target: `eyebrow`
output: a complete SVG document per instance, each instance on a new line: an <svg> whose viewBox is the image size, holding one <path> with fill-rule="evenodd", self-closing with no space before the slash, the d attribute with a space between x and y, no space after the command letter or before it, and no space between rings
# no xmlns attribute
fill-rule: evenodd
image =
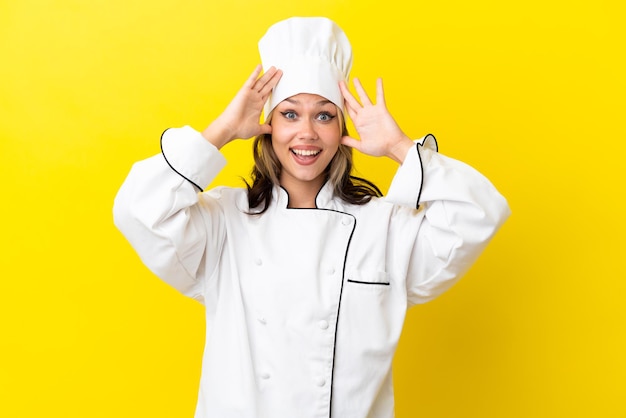
<svg viewBox="0 0 626 418"><path fill-rule="evenodd" d="M288 98L284 100L294 105L298 105L302 104L298 100L290 98ZM322 106L333 102L329 101L331 100L323 99L325 100L321 100L316 103L318 106Z"/></svg>

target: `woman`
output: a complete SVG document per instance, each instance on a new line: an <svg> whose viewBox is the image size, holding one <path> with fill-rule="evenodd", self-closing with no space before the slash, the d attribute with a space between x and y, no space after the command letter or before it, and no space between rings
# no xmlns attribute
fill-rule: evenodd
<svg viewBox="0 0 626 418"><path fill-rule="evenodd" d="M356 79L354 83L360 102L345 86L352 60L350 44L340 28L325 18L292 18L273 25L259 43L265 74L259 65L223 113L200 134L189 126L164 132L161 154L135 164L117 196L114 209L115 221L150 270L185 294L206 304L206 342L196 417L393 417L391 365L408 306L428 301L446 290L470 267L509 213L506 201L482 175L468 166L438 153L432 135L413 142L403 132L386 109L382 81L378 79L375 104ZM218 150L234 139L255 137L253 183L246 189L220 187L201 193L226 163ZM351 177L351 147L371 156L386 156L401 164L384 200L371 183ZM343 104L360 138L346 136L343 114ZM264 124L258 123L263 110L268 117Z"/></svg>

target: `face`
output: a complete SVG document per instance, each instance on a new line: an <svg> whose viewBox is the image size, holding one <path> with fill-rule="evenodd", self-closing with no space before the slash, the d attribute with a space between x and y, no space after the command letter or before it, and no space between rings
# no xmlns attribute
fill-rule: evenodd
<svg viewBox="0 0 626 418"><path fill-rule="evenodd" d="M325 170L337 151L340 143L341 135L341 128L338 116L339 111L336 105L319 95L301 93L286 99L276 106L273 112L272 121L272 143L273 149L282 166L280 181L281 185L290 192L294 188L305 188L311 190L319 191L325 179Z"/></svg>

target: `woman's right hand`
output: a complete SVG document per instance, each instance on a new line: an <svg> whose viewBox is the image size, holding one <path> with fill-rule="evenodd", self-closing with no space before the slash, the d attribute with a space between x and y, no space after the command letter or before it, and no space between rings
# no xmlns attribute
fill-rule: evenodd
<svg viewBox="0 0 626 418"><path fill-rule="evenodd" d="M271 133L271 126L267 124L260 124L259 122L263 107L269 95L282 76L282 71L271 67L259 78L263 66L258 65L239 91L220 116L205 129L201 134L218 149L235 139L246 139L260 135Z"/></svg>

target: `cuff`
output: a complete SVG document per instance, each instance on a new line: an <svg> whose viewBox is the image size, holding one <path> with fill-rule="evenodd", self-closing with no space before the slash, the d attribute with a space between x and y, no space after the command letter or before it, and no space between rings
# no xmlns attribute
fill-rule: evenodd
<svg viewBox="0 0 626 418"><path fill-rule="evenodd" d="M394 177L385 199L396 204L419 208L420 197L423 184L423 174L424 168L428 163L433 152L438 152L438 147L436 139L431 133L414 141L416 145L415 149L409 151L403 163L399 168Z"/></svg>
<svg viewBox="0 0 626 418"><path fill-rule="evenodd" d="M172 170L191 183L202 192L206 188L222 169L226 165L226 161L224 157L214 145L205 140L199 132L188 126L180 128L171 128L166 130L161 137L161 149L163 157Z"/></svg>

